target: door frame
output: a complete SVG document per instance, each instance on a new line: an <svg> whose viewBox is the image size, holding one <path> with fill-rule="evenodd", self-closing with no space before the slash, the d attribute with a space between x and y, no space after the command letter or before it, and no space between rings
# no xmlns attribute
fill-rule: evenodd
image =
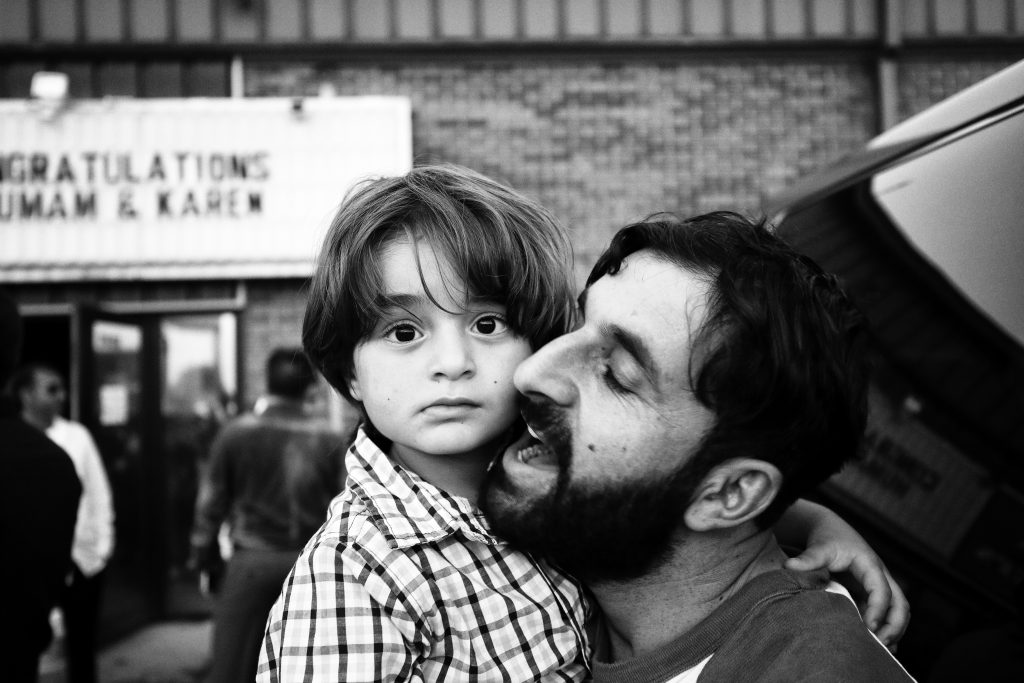
<svg viewBox="0 0 1024 683"><path fill-rule="evenodd" d="M137 326L141 334L139 381L141 385L139 425L140 453L156 455L144 458L141 475L136 483L140 499L146 501L139 509L144 533L138 544L145 557L140 579L143 592L139 607L134 607L112 623L101 625L100 641L109 641L167 615L169 582L165 569L167 558L162 539L166 515L163 485L167 455L163 453L164 431L161 398L164 389L161 362L161 322L166 318L182 315L233 313L236 317L236 391L243 396L245 315L248 302L244 283L238 283L235 298L189 300L45 303L20 304L19 309L23 317L59 317L68 319L69 340L68 377L68 413L71 418L87 426L93 434L104 427L98 424L97 379L93 365L92 325L98 320Z"/></svg>

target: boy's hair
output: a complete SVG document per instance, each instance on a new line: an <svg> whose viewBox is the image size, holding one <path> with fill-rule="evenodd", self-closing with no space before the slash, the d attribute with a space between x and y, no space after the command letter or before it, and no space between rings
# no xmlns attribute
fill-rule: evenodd
<svg viewBox="0 0 1024 683"><path fill-rule="evenodd" d="M713 410L717 420L688 465L700 477L722 462L740 454L775 464L783 474L782 488L774 501L757 520L763 527L771 524L796 498L806 494L856 455L866 426L868 373L865 319L840 288L836 279L769 231L767 225L730 212L716 212L683 220L671 214L657 214L620 230L589 276L588 286L605 275L617 273L627 255L646 249L681 267L703 275L711 286L707 315L690 348L691 383L698 401Z"/></svg>
<svg viewBox="0 0 1024 683"><path fill-rule="evenodd" d="M574 290L571 247L563 229L546 209L515 191L469 169L447 164L416 167L404 176L376 178L357 186L346 198L327 231L311 283L301 336L306 354L330 384L351 401L348 387L356 345L370 334L382 315L383 296L380 257L383 249L400 238L428 244L453 267L472 295L505 305L511 330L529 341L535 349L568 330L574 310Z"/></svg>

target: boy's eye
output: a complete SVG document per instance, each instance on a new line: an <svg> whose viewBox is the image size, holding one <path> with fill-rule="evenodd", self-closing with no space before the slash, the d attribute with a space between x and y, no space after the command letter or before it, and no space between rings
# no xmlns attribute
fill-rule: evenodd
<svg viewBox="0 0 1024 683"><path fill-rule="evenodd" d="M476 319L473 324L473 330L478 333L484 335L493 335L502 333L508 329L507 323L501 316L491 314L482 316Z"/></svg>
<svg viewBox="0 0 1024 683"><path fill-rule="evenodd" d="M388 329L385 333L385 339L399 343L408 343L416 340L420 335L419 331L412 325L408 324L397 324Z"/></svg>

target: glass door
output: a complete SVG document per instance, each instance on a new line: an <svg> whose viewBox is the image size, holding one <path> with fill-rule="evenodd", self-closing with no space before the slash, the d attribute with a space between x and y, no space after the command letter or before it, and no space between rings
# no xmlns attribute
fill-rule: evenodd
<svg viewBox="0 0 1024 683"><path fill-rule="evenodd" d="M151 504L153 487L159 476L159 458L152 448L155 419L152 383L147 381L147 330L144 323L98 313L86 308L76 310L78 343L71 344L77 359L72 363L79 385L77 414L92 433L101 453L112 488L115 510L116 547L107 571L101 618L101 637L116 637L154 619L160 613L162 597L158 573L160 556L153 542L157 519Z"/></svg>
<svg viewBox="0 0 1024 683"><path fill-rule="evenodd" d="M159 324L160 345L162 440L165 468L163 491L166 511L163 542L167 564L168 586L167 613L176 616L194 616L210 612L211 602L198 592L198 578L187 571L185 566L190 547L189 540L199 483L206 471L211 443L224 422L236 413L238 371L236 318L233 312L163 316Z"/></svg>
<svg viewBox="0 0 1024 683"><path fill-rule="evenodd" d="M116 637L160 618L201 616L209 613L212 603L198 592L198 579L185 569L198 484L205 471L211 441L225 421L237 412L238 378L236 313L223 313L114 315L82 306L75 310L72 375L79 389L72 397L77 403L71 412L90 429L102 454L114 494L117 547L108 569L101 619L101 639Z"/></svg>

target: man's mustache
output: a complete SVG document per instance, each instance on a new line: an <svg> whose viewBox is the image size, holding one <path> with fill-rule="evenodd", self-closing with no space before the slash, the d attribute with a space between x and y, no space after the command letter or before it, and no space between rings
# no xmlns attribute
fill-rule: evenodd
<svg viewBox="0 0 1024 683"><path fill-rule="evenodd" d="M549 398L537 396L521 396L519 403L520 412L525 421L531 425L536 431L545 432L552 428L560 425L563 421L557 406Z"/></svg>

